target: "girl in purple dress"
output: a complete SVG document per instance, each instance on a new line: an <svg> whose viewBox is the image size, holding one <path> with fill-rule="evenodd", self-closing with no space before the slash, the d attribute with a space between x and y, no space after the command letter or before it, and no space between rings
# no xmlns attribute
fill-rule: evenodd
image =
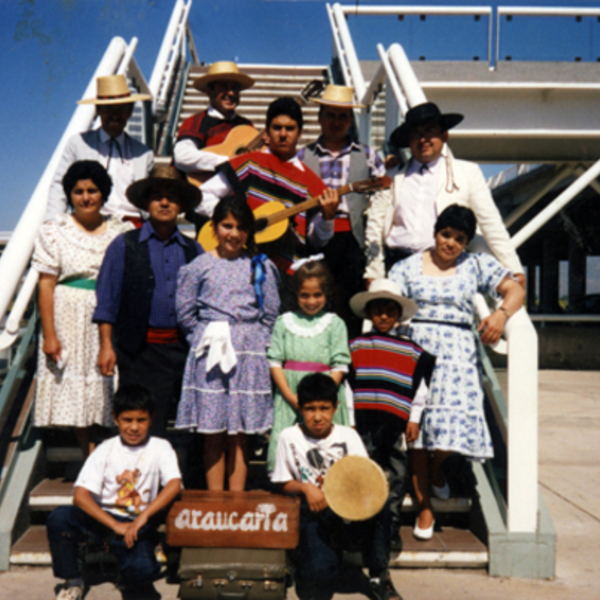
<svg viewBox="0 0 600 600"><path fill-rule="evenodd" d="M186 335L190 348L184 374L181 399L178 409L176 427L205 434L204 449L204 464L208 490L224 490L226 476L230 491L242 491L245 486L247 471L245 444L246 434L264 433L272 426L273 404L270 376L266 353L272 328L279 311L278 274L276 267L264 254L257 255L254 240L254 217L246 202L236 197L227 197L220 201L213 214L213 224L218 244L215 249L200 256L179 270L176 304L178 323Z"/></svg>

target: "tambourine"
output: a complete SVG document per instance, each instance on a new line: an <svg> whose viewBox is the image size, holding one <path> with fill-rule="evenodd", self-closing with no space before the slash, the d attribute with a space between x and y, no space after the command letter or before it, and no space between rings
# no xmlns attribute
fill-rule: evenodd
<svg viewBox="0 0 600 600"><path fill-rule="evenodd" d="M334 513L344 519L352 521L363 521L371 518L382 510L387 500L389 493L389 485L384 472L379 465L369 458L358 456L346 456L336 462L330 467L325 476L322 489L328 505Z"/></svg>

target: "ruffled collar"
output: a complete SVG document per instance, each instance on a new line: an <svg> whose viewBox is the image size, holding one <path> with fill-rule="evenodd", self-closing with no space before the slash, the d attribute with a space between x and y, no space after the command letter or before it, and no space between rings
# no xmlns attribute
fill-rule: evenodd
<svg viewBox="0 0 600 600"><path fill-rule="evenodd" d="M287 312L282 315L282 319L285 326L291 333L301 337L314 337L324 332L331 323L335 313L320 313L312 318L301 313Z"/></svg>

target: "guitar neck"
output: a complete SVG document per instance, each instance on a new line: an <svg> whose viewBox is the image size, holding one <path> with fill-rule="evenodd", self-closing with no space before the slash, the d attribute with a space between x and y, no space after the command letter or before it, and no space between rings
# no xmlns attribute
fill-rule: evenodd
<svg viewBox="0 0 600 600"><path fill-rule="evenodd" d="M298 204L288 208L270 216L266 217L268 226L287 218L290 218L300 213L308 210L318 205L318 196L316 199L312 197ZM338 197L352 191L352 184L348 184L336 190Z"/></svg>

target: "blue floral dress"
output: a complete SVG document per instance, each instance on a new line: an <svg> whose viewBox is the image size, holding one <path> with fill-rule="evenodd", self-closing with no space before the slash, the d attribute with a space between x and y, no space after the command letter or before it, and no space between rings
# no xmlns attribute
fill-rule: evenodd
<svg viewBox="0 0 600 600"><path fill-rule="evenodd" d="M484 416L481 369L473 327L474 317L474 298L477 292L498 299L496 288L509 273L494 257L484 254L471 254L463 252L457 261L456 274L443 278L423 275L423 254L419 253L397 263L390 272L389 278L400 286L402 293L417 302L419 310L409 325L409 336L437 358L430 387L430 394L422 417L419 437L413 446L420 449L452 451L481 460L493 457L492 441Z"/></svg>

